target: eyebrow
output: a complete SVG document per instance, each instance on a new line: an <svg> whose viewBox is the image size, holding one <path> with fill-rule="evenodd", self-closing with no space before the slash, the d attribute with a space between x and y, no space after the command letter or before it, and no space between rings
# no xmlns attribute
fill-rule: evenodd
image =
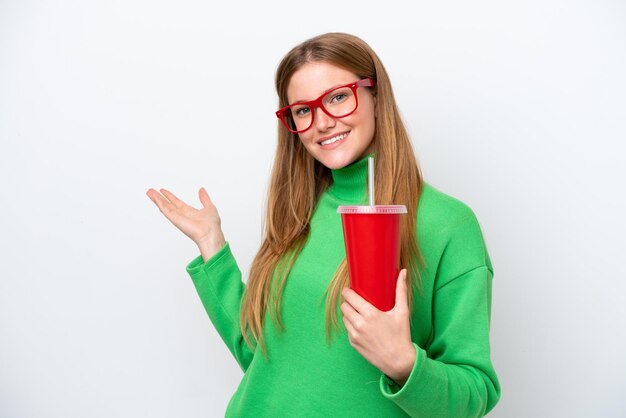
<svg viewBox="0 0 626 418"><path fill-rule="evenodd" d="M327 93L332 90L338 87L349 83L339 83L341 84L337 84L325 90L322 94L317 96L316 98ZM297 104L299 103L311 101L312 100L306 100L300 99L293 102L294 103L289 103L289 105ZM316 99L311 99L314 100Z"/></svg>

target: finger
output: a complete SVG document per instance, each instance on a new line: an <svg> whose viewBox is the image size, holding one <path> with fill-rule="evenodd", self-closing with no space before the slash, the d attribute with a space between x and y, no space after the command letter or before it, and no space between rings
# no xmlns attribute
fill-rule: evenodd
<svg viewBox="0 0 626 418"><path fill-rule="evenodd" d="M408 302L407 281L406 279L407 275L407 269L402 269L399 274L397 281L396 288L396 299L395 306L408 306Z"/></svg>
<svg viewBox="0 0 626 418"><path fill-rule="evenodd" d="M160 189L161 193L177 208L185 206L186 204L179 199L172 193L165 189Z"/></svg>
<svg viewBox="0 0 626 418"><path fill-rule="evenodd" d="M205 207L214 206L208 194L204 188L203 186L199 191L199 198L204 208Z"/></svg>
<svg viewBox="0 0 626 418"><path fill-rule="evenodd" d="M343 321L350 344L355 348L361 347L359 332L351 321L345 317L342 317Z"/></svg>
<svg viewBox="0 0 626 418"><path fill-rule="evenodd" d="M175 207L170 201L157 192L155 191L153 195L154 200L162 214L171 222L176 226L180 220L180 213L179 208Z"/></svg>
<svg viewBox="0 0 626 418"><path fill-rule="evenodd" d="M348 320L353 327L354 327L355 323L356 325L360 319L360 314L351 306L349 302L345 301L347 302L342 303L340 307L341 310L344 318Z"/></svg>
<svg viewBox="0 0 626 418"><path fill-rule="evenodd" d="M172 206L170 202L153 189L149 189L147 193L146 193L150 199L154 202L162 213L164 213L167 211L171 210Z"/></svg>
<svg viewBox="0 0 626 418"><path fill-rule="evenodd" d="M344 325L349 335L351 335L355 332L355 328L354 325L347 316L343 315L342 318Z"/></svg>
<svg viewBox="0 0 626 418"><path fill-rule="evenodd" d="M377 309L373 305L363 298L350 288L345 288L342 292L343 297L346 299L359 314L364 315L371 313Z"/></svg>

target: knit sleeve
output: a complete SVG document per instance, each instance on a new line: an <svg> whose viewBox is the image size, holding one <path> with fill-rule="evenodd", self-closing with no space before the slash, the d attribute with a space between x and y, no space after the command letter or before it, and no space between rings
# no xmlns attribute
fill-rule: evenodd
<svg viewBox="0 0 626 418"><path fill-rule="evenodd" d="M380 388L384 396L394 402L412 417L482 417L494 407L500 396L500 386L490 358L489 334L491 307L491 295L493 272L476 218L470 212L465 220L448 231L449 237L441 256L433 296L433 337L428 347L423 348L414 343L417 359L406 383L401 388L384 374L380 380Z"/></svg>
<svg viewBox="0 0 626 418"><path fill-rule="evenodd" d="M253 357L253 353L244 340L240 327L240 311L241 299L245 289L245 285L241 279L242 274L231 251L229 243L228 242L213 256L204 263L202 256L198 256L187 265L186 270L190 276L203 305L208 315L222 339L244 372L245 372Z"/></svg>

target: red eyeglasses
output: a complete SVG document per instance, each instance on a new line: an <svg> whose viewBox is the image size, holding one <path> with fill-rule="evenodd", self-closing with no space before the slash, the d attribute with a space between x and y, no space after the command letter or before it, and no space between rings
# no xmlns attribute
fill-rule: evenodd
<svg viewBox="0 0 626 418"><path fill-rule="evenodd" d="M337 87L323 94L315 100L291 104L280 109L276 113L276 115L290 132L298 134L307 130L313 125L315 112L315 108L319 107L329 116L335 118L342 118L350 115L357 109L358 105L357 88L362 87L372 87L376 84L374 79L370 78L365 78L352 83Z"/></svg>

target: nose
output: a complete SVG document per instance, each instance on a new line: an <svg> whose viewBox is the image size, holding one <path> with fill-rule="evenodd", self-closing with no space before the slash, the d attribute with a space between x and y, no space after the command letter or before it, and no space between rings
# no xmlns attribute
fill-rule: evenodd
<svg viewBox="0 0 626 418"><path fill-rule="evenodd" d="M328 115L318 106L315 110L316 114L315 115L315 124L316 128L320 131L325 131L335 126L336 120Z"/></svg>

